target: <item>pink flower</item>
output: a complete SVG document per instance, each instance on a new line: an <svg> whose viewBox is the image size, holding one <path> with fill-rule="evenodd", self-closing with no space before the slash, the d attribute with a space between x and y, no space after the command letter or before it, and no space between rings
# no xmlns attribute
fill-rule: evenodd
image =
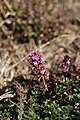
<svg viewBox="0 0 80 120"><path fill-rule="evenodd" d="M49 77L49 76L47 72L45 70L45 65L44 64L45 62L43 54L37 50L33 50L35 51L32 51L28 57L28 60L32 67L32 72L33 74L39 76L37 77L44 76L47 80Z"/></svg>

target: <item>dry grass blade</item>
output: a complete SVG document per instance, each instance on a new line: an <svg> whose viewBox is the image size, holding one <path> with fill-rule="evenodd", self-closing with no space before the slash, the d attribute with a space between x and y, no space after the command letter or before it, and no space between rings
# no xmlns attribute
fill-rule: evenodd
<svg viewBox="0 0 80 120"><path fill-rule="evenodd" d="M12 69L25 60L27 61L27 56L23 58L19 61L7 69L6 70L5 72L7 72L11 70ZM36 49L39 49L41 52L43 48L49 44L51 43L49 42L46 43L38 48Z"/></svg>
<svg viewBox="0 0 80 120"><path fill-rule="evenodd" d="M19 61L7 69L6 70L5 72L7 72L14 68L15 67L23 61L26 60L26 57L23 58Z"/></svg>
<svg viewBox="0 0 80 120"><path fill-rule="evenodd" d="M5 97L5 99L9 98L13 98L15 96L15 92L13 95L12 92L13 91L8 91L10 92L5 93L0 96L0 100L4 99Z"/></svg>
<svg viewBox="0 0 80 120"><path fill-rule="evenodd" d="M4 0L4 4L5 3L7 7L14 16L15 14L15 13L12 8L8 1L6 0Z"/></svg>

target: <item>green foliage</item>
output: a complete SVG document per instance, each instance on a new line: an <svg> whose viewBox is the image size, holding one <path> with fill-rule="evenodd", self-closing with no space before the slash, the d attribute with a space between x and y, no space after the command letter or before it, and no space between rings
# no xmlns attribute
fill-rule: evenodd
<svg viewBox="0 0 80 120"><path fill-rule="evenodd" d="M0 102L0 115L3 116L1 117L5 119L3 120L6 120L14 118L14 120L18 120L18 109L15 105L11 105L10 101L7 99L8 100L5 99L1 101Z"/></svg>
<svg viewBox="0 0 80 120"><path fill-rule="evenodd" d="M34 75L33 79L27 79L25 80L23 76L19 76L17 77L12 81L9 89L12 89L13 93L15 92L15 98L14 96L11 100L6 98L0 101L0 113L3 118L8 120L8 118L11 119L18 120L22 119L20 120L79 120L80 118L80 73L80 69L75 71L75 75L74 77L73 70L73 69L70 70L71 67L72 69L73 64L69 62L70 58L68 57L67 57L68 59L65 58L63 62L59 65L63 65L61 70L54 73L50 71L48 79L45 78L47 77L42 76L38 77L33 74ZM69 68L65 71L64 67ZM69 64L67 64L68 62ZM68 65L70 64L70 66ZM63 64L64 63L66 64Z"/></svg>
<svg viewBox="0 0 80 120"><path fill-rule="evenodd" d="M6 1L1 0L1 13L0 11L1 23L0 36L1 40L9 39L12 40L16 40L21 43L28 42L32 39L34 39L37 44L41 39L41 42L45 42L52 39L56 36L61 33L65 30L66 22L63 16L64 11L60 10L60 4L54 1L45 1L41 0L35 1L22 1L24 0L16 1L18 0L14 1L15 0L11 1L9 0L8 3L10 7L10 9L5 2ZM56 11L56 4L59 4L59 6ZM59 14L58 12L59 10Z"/></svg>
<svg viewBox="0 0 80 120"><path fill-rule="evenodd" d="M29 98L26 102L25 100L24 107L23 120L56 120L54 119L59 120L79 120L80 116L80 90L79 86L76 82L71 79L67 79L66 84L65 82L56 84L55 89L52 89L50 92L49 90L43 91L43 89L41 89L39 83L36 83L32 89L30 95L29 93ZM13 118L16 120L18 120L19 109L15 105L11 105L10 101L8 99L7 101L3 100L4 101L0 101L0 113L4 119Z"/></svg>
<svg viewBox="0 0 80 120"><path fill-rule="evenodd" d="M27 33L25 33L25 37L26 36L28 40L32 38L34 38L35 41L36 37L37 39L41 29L41 24L39 20L36 16L37 15L33 15L31 18L32 23L31 21L31 23L27 25ZM37 42L36 40L35 42Z"/></svg>
<svg viewBox="0 0 80 120"><path fill-rule="evenodd" d="M29 41L33 36L34 40L37 36L38 38L39 31L40 33L41 25L40 21L37 17L36 14L34 14L30 16L29 17L28 8L26 4L27 3L22 3L16 4L15 0L14 2L10 2L10 4L12 7L12 11L8 11L10 10L6 9L6 5L3 6L1 3L2 10L3 9L0 14L1 16L2 23L6 23L4 24L2 24L1 28L3 28L4 26L4 28L6 32L5 32L2 30L0 30L0 36L1 36L0 38L4 40L4 39L8 39L11 38L13 40L17 40L17 41L22 43L26 42L30 42ZM10 14L8 15L6 16L8 17L5 17L8 12ZM5 11L5 15L4 17L3 11ZM10 34L7 33L11 32L10 33ZM6 33L8 34L5 34Z"/></svg>
<svg viewBox="0 0 80 120"><path fill-rule="evenodd" d="M56 88L55 91L52 91L56 93L53 96L51 91L48 96L48 91L47 91L44 93L41 91L39 85L36 85L34 86L29 99L28 103L24 106L26 106L25 112L26 111L24 114L24 120L28 119L30 120L34 119L32 120L56 120L54 119L61 120L79 120L80 116L80 98L79 87L76 89L75 87L73 88L72 89L73 83L70 87L69 82L71 82L71 80L68 80L67 84L57 85L56 84ZM71 92L69 91L68 90L68 89L72 91ZM70 88L70 89L68 88L69 86ZM77 83L76 86L77 88ZM26 110L27 108L27 112Z"/></svg>

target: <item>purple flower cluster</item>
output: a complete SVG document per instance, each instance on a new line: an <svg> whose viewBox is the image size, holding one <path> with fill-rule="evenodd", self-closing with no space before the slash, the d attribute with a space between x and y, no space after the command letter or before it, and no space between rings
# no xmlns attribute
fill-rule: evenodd
<svg viewBox="0 0 80 120"><path fill-rule="evenodd" d="M77 74L80 78L80 67L77 71Z"/></svg>
<svg viewBox="0 0 80 120"><path fill-rule="evenodd" d="M32 71L32 73L38 77L43 76L47 79L49 78L49 74L45 71L45 67L44 64L45 62L43 54L37 50L34 50L33 53L32 51L28 57L28 60L31 65Z"/></svg>
<svg viewBox="0 0 80 120"><path fill-rule="evenodd" d="M70 57L66 55L62 61L59 65L59 68L61 68L63 73L67 73L70 72L71 65L71 61Z"/></svg>

